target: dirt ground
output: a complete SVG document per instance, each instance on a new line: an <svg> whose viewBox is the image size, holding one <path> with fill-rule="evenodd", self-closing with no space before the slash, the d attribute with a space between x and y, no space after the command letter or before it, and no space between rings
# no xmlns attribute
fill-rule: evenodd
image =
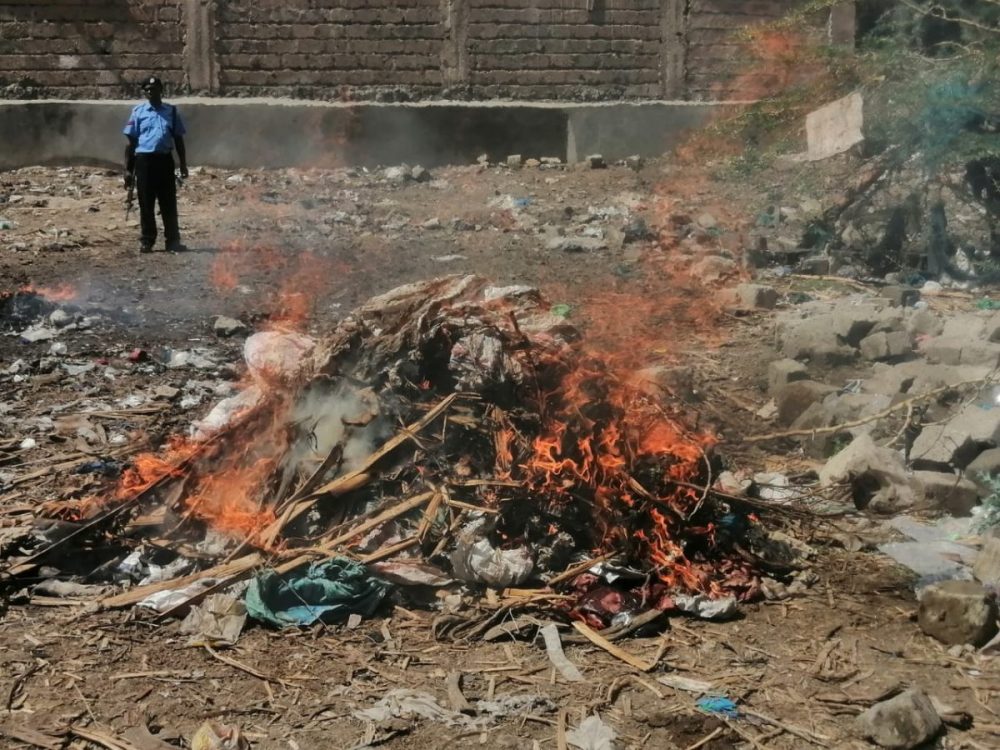
<svg viewBox="0 0 1000 750"><path fill-rule="evenodd" d="M803 471L816 466L803 457L740 444L741 436L768 429L753 415L766 401L761 378L772 353L770 313L742 313L718 304L720 288L746 276L737 255L753 213L772 197L693 179L659 160L634 171L621 164L604 169L461 167L436 170L430 181L403 180L381 171L197 171L181 191L180 207L187 252L138 255L135 214L125 223L120 175L86 168L32 169L0 174L0 216L15 225L0 232L0 293L32 287L90 318L89 327L24 344L9 320L0 343L0 546L30 522L36 504L107 489L110 480L76 468L96 457L123 460L201 417L241 374L240 339L215 336L213 318L225 314L253 327L288 319L317 334L365 298L405 282L450 273L475 272L503 284L535 285L597 338L684 369L688 377L674 395L724 438L718 450L739 468ZM587 643L566 643L567 656L583 671L583 682L568 682L552 668L540 641L496 643L432 638L432 611L403 608L357 627L275 632L254 626L226 653L186 647L176 622L156 622L129 612L96 612L67 600L19 596L0 608L1 747L31 747L22 729L53 732L68 724L99 727L113 736L145 724L167 743L189 739L206 718L240 726L255 748L300 750L334 748L565 747L565 731L595 711L618 732L618 748L865 748L853 731L855 715L900 684L918 686L973 722L949 727L936 747L987 748L1000 744L1000 670L987 656L949 651L919 631L909 575L876 553L843 549L843 532L876 539L882 527L862 517L808 518L761 514L765 527L784 530L814 549L806 564L818 580L793 599L747 605L738 620L722 624L674 617L662 635L628 639L618 644L640 658L663 657L645 674ZM351 712L370 706L395 686L429 691L446 705L446 676L460 670L467 699L536 695L529 708L481 729L422 720L371 733ZM695 707L696 695L659 681L677 676L701 680L740 705L739 718L709 716ZM203 370L163 368L170 351L210 349L218 363ZM701 245L737 261L691 271L693 249ZM607 246L569 252L557 245L565 237L594 239ZM95 367L69 375L63 363ZM179 391L170 397L155 392L168 384ZM71 747L101 747L77 737Z"/></svg>

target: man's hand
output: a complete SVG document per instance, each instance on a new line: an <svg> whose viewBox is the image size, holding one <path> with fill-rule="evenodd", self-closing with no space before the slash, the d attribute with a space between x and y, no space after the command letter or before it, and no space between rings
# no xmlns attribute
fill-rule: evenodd
<svg viewBox="0 0 1000 750"><path fill-rule="evenodd" d="M131 190L134 184L134 175L131 173L126 173L124 176L124 186L126 190Z"/></svg>
<svg viewBox="0 0 1000 750"><path fill-rule="evenodd" d="M189 173L186 164L182 164L179 169L180 175L183 179L187 179L189 177Z"/></svg>

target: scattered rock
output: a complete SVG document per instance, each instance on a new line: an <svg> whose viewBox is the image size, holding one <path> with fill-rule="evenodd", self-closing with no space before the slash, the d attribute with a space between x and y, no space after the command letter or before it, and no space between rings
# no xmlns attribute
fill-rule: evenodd
<svg viewBox="0 0 1000 750"><path fill-rule="evenodd" d="M216 335L222 337L229 337L244 332L246 328L245 324L235 318L224 316L218 316L215 320L213 326L213 330Z"/></svg>
<svg viewBox="0 0 1000 750"><path fill-rule="evenodd" d="M830 258L823 256L815 256L801 259L798 268L801 274L808 275L824 276L830 274L831 268L831 262Z"/></svg>
<svg viewBox="0 0 1000 750"><path fill-rule="evenodd" d="M607 164L604 158L601 154L590 154L585 159L585 163L587 163L591 169L601 169L606 168Z"/></svg>
<svg viewBox="0 0 1000 750"><path fill-rule="evenodd" d="M880 332L872 334L862 339L859 345L860 351L863 358L870 361L883 361L899 359L911 353L912 349L909 334L902 331Z"/></svg>
<svg viewBox="0 0 1000 750"><path fill-rule="evenodd" d="M906 330L912 337L925 336L933 337L941 334L944 328L944 324L940 317L929 309L920 309L913 312L906 321Z"/></svg>
<svg viewBox="0 0 1000 750"><path fill-rule="evenodd" d="M737 296L742 305L749 308L772 309L775 307L779 298L778 292L773 288L768 286L753 284L741 284L736 289Z"/></svg>
<svg viewBox="0 0 1000 750"><path fill-rule="evenodd" d="M540 166L541 162L538 159L530 158L524 161L524 166L530 168L536 168Z"/></svg>
<svg viewBox="0 0 1000 750"><path fill-rule="evenodd" d="M520 168L523 164L523 157L519 154L515 154L513 155L508 155L505 162L508 167L515 168Z"/></svg>
<svg viewBox="0 0 1000 750"><path fill-rule="evenodd" d="M919 291L911 287L897 286L886 286L880 292L879 297L887 301L888 304L895 307L910 307L921 298Z"/></svg>
<svg viewBox="0 0 1000 750"><path fill-rule="evenodd" d="M70 324L73 320L73 316L69 313L62 309L55 309L49 316L49 322L56 327L60 328Z"/></svg>
<svg viewBox="0 0 1000 750"><path fill-rule="evenodd" d="M705 256L691 266L691 275L706 282L711 282L718 281L735 273L737 268L736 262L730 259L719 256Z"/></svg>
<svg viewBox="0 0 1000 750"><path fill-rule="evenodd" d="M869 434L865 433L856 437L848 446L831 458L819 473L820 483L825 486L849 482L851 487L854 503L860 509L868 508L878 513L892 513L919 504L923 498L922 486L908 474L902 456L894 450L877 446Z"/></svg>
<svg viewBox="0 0 1000 750"><path fill-rule="evenodd" d="M389 167L384 170L384 177L388 182L399 183L403 183L407 181L411 178L411 170L404 166L392 166L394 167Z"/></svg>
<svg viewBox="0 0 1000 750"><path fill-rule="evenodd" d="M432 217L421 224L421 228L428 230L436 230L442 228L442 223L438 217Z"/></svg>
<svg viewBox="0 0 1000 750"><path fill-rule="evenodd" d="M169 385L158 385L153 392L153 398L163 400L174 400L180 393L180 389Z"/></svg>
<svg viewBox="0 0 1000 750"><path fill-rule="evenodd" d="M769 364L767 372L768 393L773 397L785 386L792 382L807 380L809 377L807 367L793 359L786 359L775 360Z"/></svg>
<svg viewBox="0 0 1000 750"><path fill-rule="evenodd" d="M545 246L547 250L568 252L586 252L602 250L607 248L607 243L604 239L593 237L567 237L553 236L545 241Z"/></svg>
<svg viewBox="0 0 1000 750"><path fill-rule="evenodd" d="M1000 539L993 537L985 537L981 549L976 558L973 568L973 574L977 580L987 586L994 587L1000 586Z"/></svg>
<svg viewBox="0 0 1000 750"><path fill-rule="evenodd" d="M974 403L966 406L945 423L927 425L914 442L910 454L914 467L920 469L966 468L985 448L1000 446L1000 408L982 408Z"/></svg>
<svg viewBox="0 0 1000 750"><path fill-rule="evenodd" d="M915 471L912 476L921 483L927 503L937 509L943 510L955 516L967 516L978 503L979 491L978 487L971 481L950 473L927 471Z"/></svg>
<svg viewBox="0 0 1000 750"><path fill-rule="evenodd" d="M952 580L931 585L925 588L921 594L918 611L918 622L923 632L948 645L968 643L978 647L983 645L997 633L997 605L989 591L977 582Z"/></svg>
<svg viewBox="0 0 1000 750"><path fill-rule="evenodd" d="M910 689L888 700L877 703L861 714L857 720L860 733L881 747L893 750L910 750L924 743L935 736L942 729L942 722L927 695L919 689Z"/></svg>
<svg viewBox="0 0 1000 750"><path fill-rule="evenodd" d="M718 223L716 217L712 214L708 212L703 212L697 216L695 220L698 225L704 229L713 229L718 227Z"/></svg>
<svg viewBox="0 0 1000 750"><path fill-rule="evenodd" d="M419 183L429 182L432 178L430 171L419 165L412 168L410 175L411 179Z"/></svg>
<svg viewBox="0 0 1000 750"><path fill-rule="evenodd" d="M625 158L625 165L630 169L637 172L641 170L644 164L644 161L640 155L633 155Z"/></svg>
<svg viewBox="0 0 1000 750"><path fill-rule="evenodd" d="M820 401L827 395L837 390L831 386L811 380L797 380L787 383L777 391L774 396L778 412L778 421L782 424L787 426L792 424L812 404Z"/></svg>
<svg viewBox="0 0 1000 750"><path fill-rule="evenodd" d="M995 476L1000 474L1000 448L991 448L980 453L965 469L965 476L976 484L984 496L990 492L989 484L985 479L991 475Z"/></svg>

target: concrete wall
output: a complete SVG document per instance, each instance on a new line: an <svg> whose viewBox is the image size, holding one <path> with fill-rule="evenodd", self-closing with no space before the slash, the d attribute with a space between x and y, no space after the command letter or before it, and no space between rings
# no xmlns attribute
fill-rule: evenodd
<svg viewBox="0 0 1000 750"><path fill-rule="evenodd" d="M662 102L579 105L527 104L512 105L427 103L406 105L350 104L216 98L175 100L187 124L189 164L239 168L296 166L309 167L364 165L472 163L483 152L496 161L514 152L527 157L557 156L575 161L595 152L615 160L632 154L657 155L678 141L686 129L702 124L719 105ZM133 102L123 101L0 101L0 170L32 165L85 163L121 166L125 139L120 133Z"/></svg>
<svg viewBox="0 0 1000 750"><path fill-rule="evenodd" d="M659 99L720 99L752 93L760 88L753 80L761 52L740 33L748 27L773 21L809 0L0 0L0 95L7 98L54 97L66 98L134 96L136 81L155 69L169 82L168 93L192 92L229 96L287 96L319 99L401 101L430 98L558 100ZM815 19L816 30L833 29L830 10Z"/></svg>

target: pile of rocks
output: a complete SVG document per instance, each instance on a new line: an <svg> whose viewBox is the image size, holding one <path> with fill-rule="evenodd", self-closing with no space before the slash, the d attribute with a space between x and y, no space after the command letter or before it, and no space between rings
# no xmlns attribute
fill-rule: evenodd
<svg viewBox="0 0 1000 750"><path fill-rule="evenodd" d="M832 456L820 475L823 484L850 482L857 507L890 513L910 508L933 508L959 515L967 514L989 490L982 477L1000 469L1000 407L990 383L1000 357L1000 313L988 310L956 314L945 319L914 299L906 288L882 289L878 297L860 296L831 302L809 302L778 316L776 346L784 357L769 364L767 385L779 426L801 434L803 448L817 459ZM960 386L979 386L969 399Z"/></svg>

